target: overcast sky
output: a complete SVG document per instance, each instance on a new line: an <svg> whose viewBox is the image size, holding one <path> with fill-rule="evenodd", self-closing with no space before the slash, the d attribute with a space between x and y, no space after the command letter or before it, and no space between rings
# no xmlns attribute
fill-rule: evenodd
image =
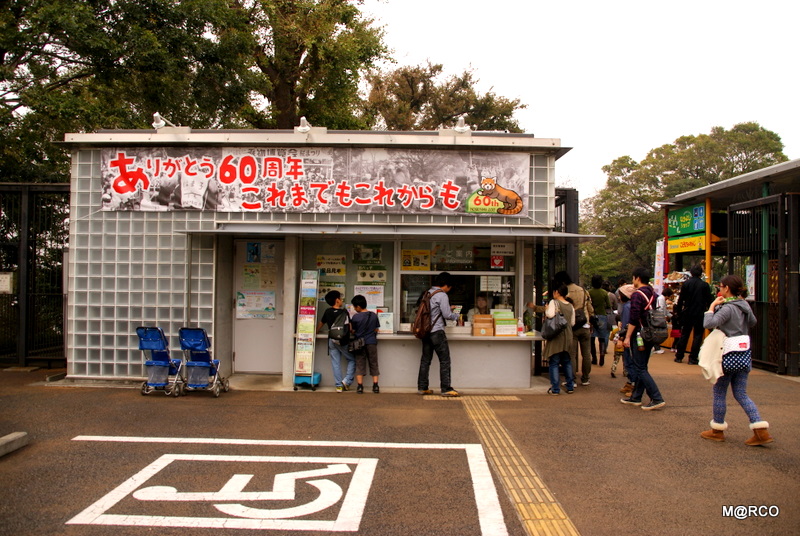
<svg viewBox="0 0 800 536"><path fill-rule="evenodd" d="M386 41L399 65L417 65L429 60L443 64L446 75L457 74L471 66L480 80L478 90L520 100L529 107L516 115L524 131L543 138L560 138L562 146L574 148L556 162L557 184L579 188L581 199L592 195L606 184L601 167L626 154L640 162L649 151L684 135L708 134L714 125L729 129L740 122L753 121L781 136L789 159L800 158L800 42L797 37L800 11L799 0L679 0L665 1L452 0L365 0L362 11L385 27Z"/></svg>

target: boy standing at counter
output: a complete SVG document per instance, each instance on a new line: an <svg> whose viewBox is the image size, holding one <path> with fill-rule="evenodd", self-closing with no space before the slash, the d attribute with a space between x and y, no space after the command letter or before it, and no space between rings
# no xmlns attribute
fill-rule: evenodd
<svg viewBox="0 0 800 536"><path fill-rule="evenodd" d="M347 391L354 378L355 366L355 357L348 349L346 341L343 345L340 341L328 337L328 352L331 359L332 370L337 392ZM323 325L327 324L329 331L339 315L348 315L348 327L349 325L349 314L343 304L342 294L339 291L333 290L326 294L325 300L331 307L325 311L317 327L317 332L321 329ZM342 378L341 362L341 356L344 356L347 362L346 377Z"/></svg>
<svg viewBox="0 0 800 536"><path fill-rule="evenodd" d="M376 394L380 392L378 383L379 377L379 371L377 345L377 333L380 326L380 322L376 314L367 310L367 301L363 295L355 295L351 301L356 313L351 319L355 340L364 339L364 346L354 351L356 365L355 376L357 383L357 394L363 394L363 380L368 362L369 370L373 380L372 391Z"/></svg>
<svg viewBox="0 0 800 536"><path fill-rule="evenodd" d="M448 272L442 272L435 278L433 287L426 292L430 296L431 332L422 339L422 352L418 380L418 393L426 396L434 393L429 388L429 372L434 350L439 360L440 368L441 395L447 397L461 396L451 385L451 362L448 341L444 330L446 320L457 320L458 315L452 311L447 294L452 289L452 278Z"/></svg>

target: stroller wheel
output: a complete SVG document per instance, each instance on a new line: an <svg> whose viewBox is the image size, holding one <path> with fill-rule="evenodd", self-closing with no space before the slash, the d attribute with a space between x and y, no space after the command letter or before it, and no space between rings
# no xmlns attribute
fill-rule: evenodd
<svg viewBox="0 0 800 536"><path fill-rule="evenodd" d="M228 379L225 379L223 382L223 388L224 392L229 392L230 388L230 383Z"/></svg>
<svg viewBox="0 0 800 536"><path fill-rule="evenodd" d="M177 398L178 397L180 396L181 392L181 385L177 383L175 384L174 384L171 390L170 394Z"/></svg>
<svg viewBox="0 0 800 536"><path fill-rule="evenodd" d="M214 397L220 397L221 387L220 383L215 383L213 387L213 393Z"/></svg>
<svg viewBox="0 0 800 536"><path fill-rule="evenodd" d="M144 396L148 394L147 382L143 382L141 388L141 392L142 396Z"/></svg>

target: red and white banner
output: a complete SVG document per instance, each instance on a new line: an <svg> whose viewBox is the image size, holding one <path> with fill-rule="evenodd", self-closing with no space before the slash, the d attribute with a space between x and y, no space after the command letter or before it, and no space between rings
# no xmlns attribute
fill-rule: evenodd
<svg viewBox="0 0 800 536"><path fill-rule="evenodd" d="M530 155L523 153L506 153L408 149L362 148L174 148L170 147L148 148L129 147L103 149L101 153L101 171L103 179L102 209L114 211L126 210L141 211L201 210L224 212L335 213L349 212L423 214L476 214L526 217L529 194Z"/></svg>

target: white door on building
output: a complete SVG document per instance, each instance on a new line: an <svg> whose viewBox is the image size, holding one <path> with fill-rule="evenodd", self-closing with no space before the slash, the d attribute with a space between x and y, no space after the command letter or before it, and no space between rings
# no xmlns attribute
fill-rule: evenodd
<svg viewBox="0 0 800 536"><path fill-rule="evenodd" d="M233 334L234 361L233 370L237 373L272 373L277 374L282 372L282 333L284 316L283 305L284 301L283 288L284 242L277 240L253 240L235 240L234 256L233 296L236 302L234 307Z"/></svg>

